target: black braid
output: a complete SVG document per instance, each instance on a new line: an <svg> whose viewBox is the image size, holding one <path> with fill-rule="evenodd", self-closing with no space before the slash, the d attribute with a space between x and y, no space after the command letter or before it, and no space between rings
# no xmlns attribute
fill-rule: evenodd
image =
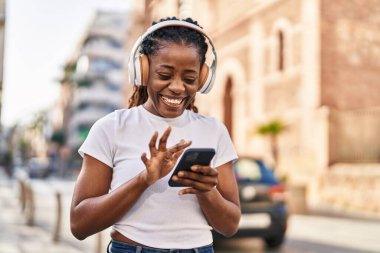
<svg viewBox="0 0 380 253"><path fill-rule="evenodd" d="M208 45L204 36L200 33L190 28L178 26L168 26L155 31L145 37L141 44L140 49L140 53L147 55L148 57L156 54L158 50L162 47L162 41L169 42L182 43L186 45L192 45L196 47L199 53L201 66L205 63L206 56ZM141 88L135 86L133 94L129 101L129 108L135 106L139 105L144 103L148 97L146 89ZM182 20L198 26L202 28L198 23L190 18ZM160 22L171 20L179 20L175 17L170 18L162 19L160 21L151 23L154 25ZM198 109L194 105L194 101L186 108L198 112Z"/></svg>

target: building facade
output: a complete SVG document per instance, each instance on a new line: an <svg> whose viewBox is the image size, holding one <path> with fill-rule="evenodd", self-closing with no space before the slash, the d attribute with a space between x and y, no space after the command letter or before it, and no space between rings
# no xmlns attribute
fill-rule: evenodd
<svg viewBox="0 0 380 253"><path fill-rule="evenodd" d="M77 85L71 106L72 113L68 125L68 144L74 148L79 146L87 136L89 130L94 122L101 117L121 107L122 101L121 91L125 80L124 67L124 63L127 57L124 50L125 32L127 27L126 16L123 12L119 14L99 12L95 18L87 36L84 41L76 62L76 70L74 74L74 78Z"/></svg>
<svg viewBox="0 0 380 253"><path fill-rule="evenodd" d="M270 161L268 140L256 134L255 129L261 124L277 118L281 119L287 126L279 139L279 160L277 172L286 176L289 184L304 185L314 194L310 194L312 201L327 202L333 204L344 197L336 195L336 200L322 197L325 191L327 195L334 188L324 179L336 174L336 166L344 167L343 173L338 173L340 178L351 177L352 171L357 170L364 175L369 170L361 168L367 163L372 163L371 175L380 181L380 150L379 127L380 93L379 34L377 28L380 24L380 1L376 1L278 0L241 0L237 1L219 0L202 1L198 0L148 0L139 2L135 7L136 28L143 31L151 21L171 16L190 17L198 21L212 37L218 53L218 66L215 86L210 94L197 96L196 103L202 113L216 116L225 123L240 155L258 156ZM354 180L353 185L341 184L348 191L354 185L366 188L366 181ZM380 190L380 186L378 182L373 193L367 196L375 202ZM371 211L380 213L380 207L378 203ZM358 205L349 208L357 209Z"/></svg>
<svg viewBox="0 0 380 253"><path fill-rule="evenodd" d="M55 117L53 125L56 132L63 132L65 139L65 148L71 150L71 154L77 154L77 150L86 138L91 127L96 120L117 109L123 108L123 95L122 91L125 86L126 80L126 68L128 57L127 52L125 49L128 24L128 15L125 13L103 12L97 12L90 26L88 31L83 37L72 57L66 63L63 77L60 81L61 85L61 93L54 113Z"/></svg>

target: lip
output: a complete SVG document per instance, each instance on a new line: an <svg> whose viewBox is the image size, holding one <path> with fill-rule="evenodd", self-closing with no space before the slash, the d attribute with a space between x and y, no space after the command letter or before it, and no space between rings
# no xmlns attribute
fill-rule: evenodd
<svg viewBox="0 0 380 253"><path fill-rule="evenodd" d="M173 96L168 96L160 94L159 96L162 102L166 105L173 108L177 108L182 106L187 97L182 97L184 96L179 97ZM176 101L180 100L180 102L178 103L173 103L168 100L172 100L172 101L176 100Z"/></svg>

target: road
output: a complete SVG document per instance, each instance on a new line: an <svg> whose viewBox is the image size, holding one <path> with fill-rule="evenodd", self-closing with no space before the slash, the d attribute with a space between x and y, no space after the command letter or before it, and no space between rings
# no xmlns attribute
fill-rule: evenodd
<svg viewBox="0 0 380 253"><path fill-rule="evenodd" d="M380 222L376 221L353 220L353 219L330 217L296 215L292 215L289 220L289 226L285 242L282 247L276 250L271 250L265 249L265 245L261 240L252 238L248 239L235 239L216 245L216 253L228 253L232 252L237 253L259 253L263 252L270 253L372 253L379 253L380 251Z"/></svg>
<svg viewBox="0 0 380 253"><path fill-rule="evenodd" d="M289 223L285 242L282 247L276 250L268 250L260 239L255 238L230 240L216 245L215 253L259 253L263 252L270 253L374 253L380 253L380 221L373 221L344 218L304 215L291 215L289 219ZM36 202L36 224L47 232L54 226L56 209L55 194L56 190L62 193L63 220L60 239L64 243L68 243L81 252L86 253L93 253L98 244L98 237L93 236L83 241L78 241L71 235L69 227L69 208L74 182L70 181L45 181L33 180L32 185L34 190ZM102 252L106 252L105 250L108 240L108 231L102 232L101 244Z"/></svg>

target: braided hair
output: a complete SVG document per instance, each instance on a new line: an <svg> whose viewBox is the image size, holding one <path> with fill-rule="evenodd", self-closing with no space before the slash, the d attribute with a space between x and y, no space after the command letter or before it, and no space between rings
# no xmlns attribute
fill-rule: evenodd
<svg viewBox="0 0 380 253"><path fill-rule="evenodd" d="M162 42L167 42L182 43L186 45L193 45L197 49L200 59L201 67L205 62L206 58L206 54L208 47L204 36L200 33L192 29L187 27L177 26L167 26L169 27L164 27L153 32L144 38L140 46L140 53L149 56L147 57L156 55L158 50L162 47ZM129 101L129 108L143 104L147 101L148 97L147 88L146 86L141 85L139 86L134 86L134 90L132 95ZM194 112L198 112L197 108L194 104L194 99L186 109L193 110ZM157 22L153 22L152 25L156 24L163 21L174 20L180 20L175 17L163 19ZM191 18L183 19L183 20L192 24L194 24L200 27L196 21L192 20Z"/></svg>

